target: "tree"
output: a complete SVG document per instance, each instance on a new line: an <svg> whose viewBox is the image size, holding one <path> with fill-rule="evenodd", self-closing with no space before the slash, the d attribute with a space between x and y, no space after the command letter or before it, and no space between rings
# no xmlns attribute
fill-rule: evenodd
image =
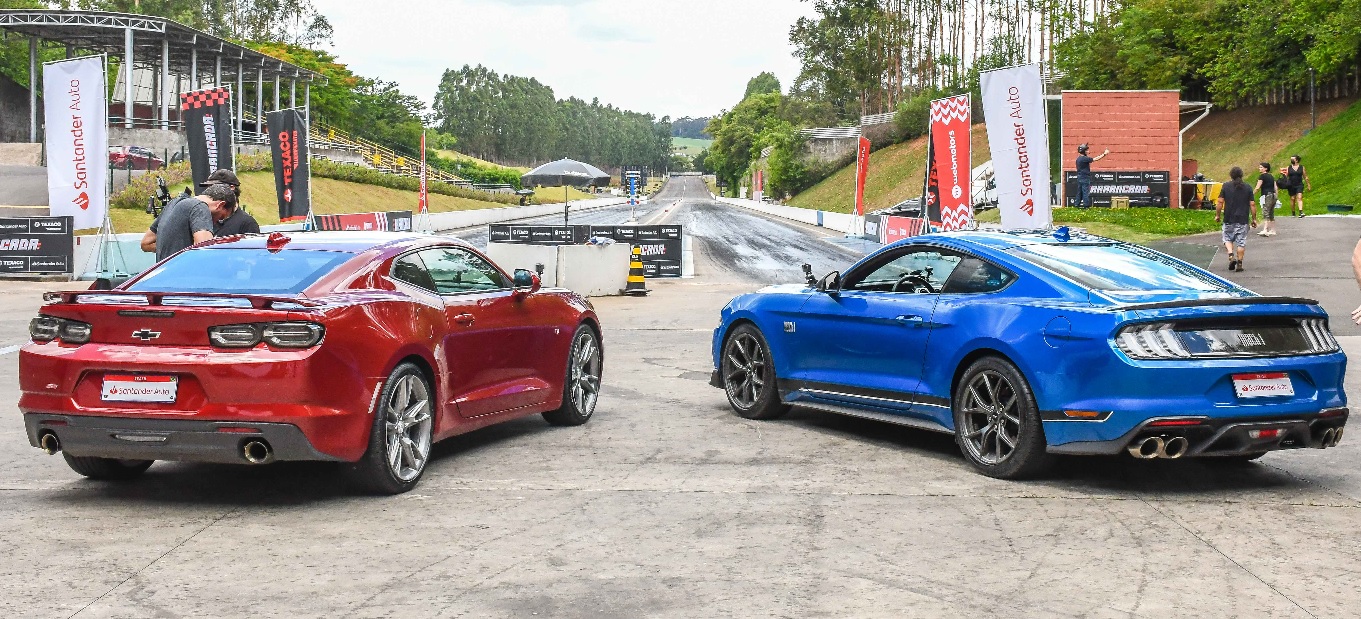
<svg viewBox="0 0 1361 619"><path fill-rule="evenodd" d="M780 93L782 89L778 79L772 72L763 72L748 81L743 98L745 99L757 94Z"/></svg>

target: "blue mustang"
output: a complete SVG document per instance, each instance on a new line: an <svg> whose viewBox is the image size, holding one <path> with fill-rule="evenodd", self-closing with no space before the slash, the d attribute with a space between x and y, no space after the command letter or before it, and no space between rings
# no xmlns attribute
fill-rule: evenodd
<svg viewBox="0 0 1361 619"><path fill-rule="evenodd" d="M967 460L983 474L1001 478L1021 478L1040 474L1058 454L1121 454L1147 459L1204 456L1250 461L1272 450L1337 445L1348 416L1343 386L1346 358L1328 329L1326 313L1312 300L1261 296L1189 264L1143 247L1088 235L968 232L919 236L883 247L847 269L801 285L776 286L736 297L723 310L713 341L713 385L724 389L735 412L749 419L774 419L796 405L954 434Z"/></svg>

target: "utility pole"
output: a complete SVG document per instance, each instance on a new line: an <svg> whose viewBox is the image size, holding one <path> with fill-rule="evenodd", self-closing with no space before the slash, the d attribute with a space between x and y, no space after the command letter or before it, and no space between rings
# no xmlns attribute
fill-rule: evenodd
<svg viewBox="0 0 1361 619"><path fill-rule="evenodd" d="M1309 85L1311 117L1311 130L1317 127L1317 118L1315 100L1315 76L1316 72L1314 68L1310 66L1309 71Z"/></svg>

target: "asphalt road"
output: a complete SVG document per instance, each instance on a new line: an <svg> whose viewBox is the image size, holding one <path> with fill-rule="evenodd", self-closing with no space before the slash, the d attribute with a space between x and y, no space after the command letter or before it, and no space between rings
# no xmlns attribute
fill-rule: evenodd
<svg viewBox="0 0 1361 619"><path fill-rule="evenodd" d="M1069 458L1048 478L1021 484L975 475L946 436L798 409L779 421L744 421L729 410L720 391L708 386L710 334L720 308L731 296L769 282L797 280L799 262L812 261L819 270L843 267L857 256L825 232L716 205L686 180L655 201L680 205L645 218L683 223L696 240L696 278L649 281L649 297L595 299L605 327L606 373L597 415L582 428L551 428L536 416L495 426L440 443L420 488L399 498L350 495L328 465L284 464L256 467L158 463L140 480L118 484L83 481L61 462L27 446L16 409L17 355L0 353L0 402L8 402L10 421L0 426L0 527L0 615L31 617L893 617L1354 617L1361 586L1361 435L1332 450L1274 453L1253 464L1228 468L1194 461L1145 462L1124 458ZM42 284L0 283L0 345L24 341L23 323L38 307ZM1263 280L1253 288L1271 294L1274 281L1299 281L1320 288L1341 283L1304 272ZM1361 337L1342 337L1349 354L1361 355Z"/></svg>
<svg viewBox="0 0 1361 619"><path fill-rule="evenodd" d="M44 206L48 205L47 171L45 167L30 166L0 165L0 206Z"/></svg>

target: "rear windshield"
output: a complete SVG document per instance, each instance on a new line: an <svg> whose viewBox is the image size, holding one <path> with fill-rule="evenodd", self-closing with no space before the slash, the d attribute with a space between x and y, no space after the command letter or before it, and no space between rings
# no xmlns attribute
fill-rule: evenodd
<svg viewBox="0 0 1361 619"><path fill-rule="evenodd" d="M172 258L131 285L128 290L140 292L184 292L262 294L297 294L355 254L347 252L308 250L285 250L213 248L209 247L184 252Z"/></svg>
<svg viewBox="0 0 1361 619"><path fill-rule="evenodd" d="M1183 262L1136 245L1116 244L1092 245L1058 244L1034 244L1010 249L1010 253L1075 281L1093 290L1106 291L1170 291L1233 292L1237 289Z"/></svg>

